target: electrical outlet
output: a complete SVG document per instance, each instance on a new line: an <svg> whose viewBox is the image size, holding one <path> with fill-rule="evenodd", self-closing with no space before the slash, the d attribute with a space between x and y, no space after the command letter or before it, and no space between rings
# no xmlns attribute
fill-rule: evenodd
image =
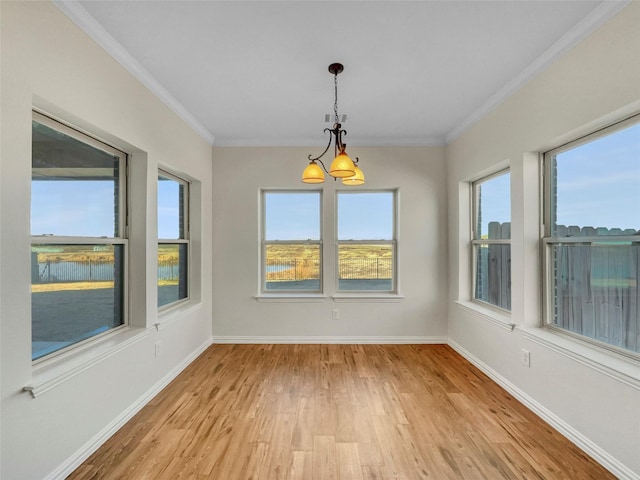
<svg viewBox="0 0 640 480"><path fill-rule="evenodd" d="M337 309L333 309L332 312L332 319L336 320L339 319L339 310Z"/></svg>
<svg viewBox="0 0 640 480"><path fill-rule="evenodd" d="M159 341L158 340L155 344L155 355L156 357L160 356L161 348L161 342Z"/></svg>
<svg viewBox="0 0 640 480"><path fill-rule="evenodd" d="M530 367L530 352L524 349L521 350L522 358L522 362L525 366Z"/></svg>

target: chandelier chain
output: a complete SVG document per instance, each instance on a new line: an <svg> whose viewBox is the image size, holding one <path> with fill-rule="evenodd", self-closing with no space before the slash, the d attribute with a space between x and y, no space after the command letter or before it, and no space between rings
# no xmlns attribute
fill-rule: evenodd
<svg viewBox="0 0 640 480"><path fill-rule="evenodd" d="M335 73L334 76L334 95L335 93L334 99L335 97L334 105L335 123L339 123L338 108L338 88L337 77L337 73Z"/></svg>

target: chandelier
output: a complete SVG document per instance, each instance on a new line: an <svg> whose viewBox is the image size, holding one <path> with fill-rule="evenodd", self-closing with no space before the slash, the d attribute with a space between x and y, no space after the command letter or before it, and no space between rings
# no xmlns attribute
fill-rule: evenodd
<svg viewBox="0 0 640 480"><path fill-rule="evenodd" d="M356 165L360 159L356 158L354 162L346 153L346 144L342 142L343 136L347 134L346 130L343 130L339 120L337 95L338 91L337 82L337 77L344 69L343 65L339 63L333 63L328 67L328 71L334 75L334 90L335 94L334 107L335 122L333 128L325 128L324 133L329 132L329 142L326 148L319 156L315 157L308 155L309 165L304 169L301 180L305 183L321 183L325 182L324 171L335 179L341 178L343 184L352 186L356 185L360 185L364 183L364 172ZM333 139L334 141L334 158L328 171L321 159L327 152L331 145Z"/></svg>

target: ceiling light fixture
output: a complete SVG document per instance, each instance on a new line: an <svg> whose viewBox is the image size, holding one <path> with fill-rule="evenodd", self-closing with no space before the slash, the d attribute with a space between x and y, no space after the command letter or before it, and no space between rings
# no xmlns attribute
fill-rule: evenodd
<svg viewBox="0 0 640 480"><path fill-rule="evenodd" d="M334 87L335 95L334 108L335 122L333 128L325 128L323 132L330 132L329 142L325 150L317 157L308 156L309 164L302 173L302 181L305 183L322 183L325 181L323 171L335 178L333 179L341 178L343 184L352 186L356 185L360 185L364 183L364 174L360 168L356 165L360 159L356 158L354 162L346 153L346 144L343 143L342 137L347 134L339 122L337 94L338 90L337 83L337 77L344 69L343 65L339 63L333 63L328 67L328 71L334 75ZM328 171L321 159L327 152L331 145L333 139L335 140L334 149L334 159Z"/></svg>

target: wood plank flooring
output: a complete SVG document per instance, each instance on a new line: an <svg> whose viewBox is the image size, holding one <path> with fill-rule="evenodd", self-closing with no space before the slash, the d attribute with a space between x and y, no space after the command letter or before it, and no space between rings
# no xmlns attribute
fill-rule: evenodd
<svg viewBox="0 0 640 480"><path fill-rule="evenodd" d="M68 479L187 479L254 480L287 479L321 480L452 479L615 479L612 475L446 345L213 345L82 465Z"/></svg>

